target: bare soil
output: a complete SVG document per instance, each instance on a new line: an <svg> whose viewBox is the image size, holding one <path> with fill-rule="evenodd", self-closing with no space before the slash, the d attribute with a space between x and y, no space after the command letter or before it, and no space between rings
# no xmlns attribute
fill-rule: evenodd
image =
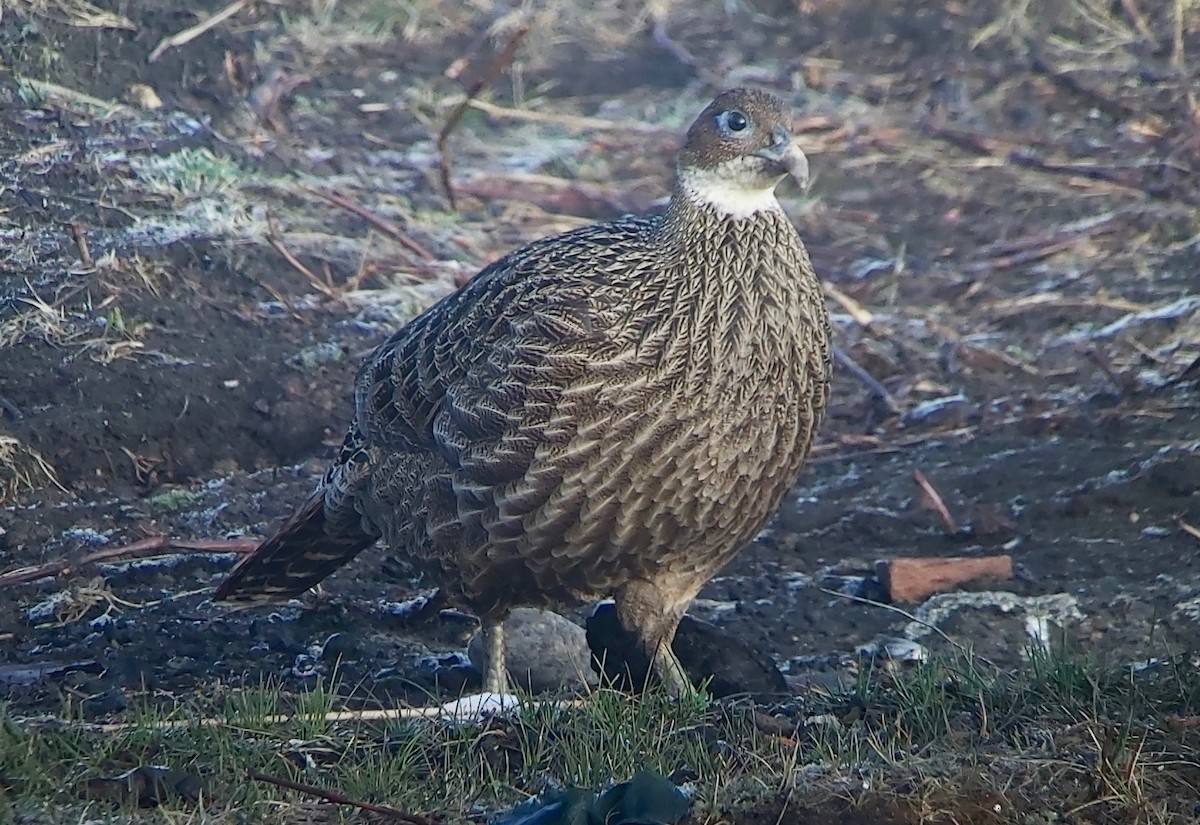
<svg viewBox="0 0 1200 825"><path fill-rule="evenodd" d="M1200 629L1200 380L1200 277L1196 76L1185 58L1200 51L1200 22L1188 20L1178 61L1167 11L1133 22L1113 3L1116 29L1100 31L1071 3L1055 3L1034 21L996 0L731 4L680 4L665 28L695 59L691 66L643 28L582 38L578 20L538 19L511 72L483 95L512 116L471 109L451 139L461 212L451 213L441 190L432 140L450 108L508 37L478 37L493 19L458 9L372 28L359 18L298 24L308 4L262 3L148 63L149 51L199 18L149 1L99 3L134 26L74 26L48 3L20 4L0 19L4 82L0 100L0 432L39 454L56 478L0 468L0 572L83 555L159 533L189 539L264 536L306 496L348 423L350 386L359 359L391 329L513 244L590 220L653 207L664 194L679 130L717 87L753 81L791 94L816 180L808 194L783 193L830 291L840 346L889 393L885 401L842 365L818 449L777 521L706 589L693 612L770 655L797 684L817 672L853 672L861 645L907 635L934 649L945 642L895 613L837 595L879 598L875 558L1012 553L1019 573L1013 582L978 585L960 609L920 614L997 663L1020 661L1037 619L1119 665L1196 650ZM473 625L452 617L406 626L390 607L418 592L371 551L329 579L319 600L272 611L231 612L205 595L237 557L213 552L84 567L0 590L0 692L19 715L58 711L68 699L93 718L118 714L135 697L273 677L299 689L336 665L359 705L423 700L427 691L457 692L475 676L454 659ZM391 235L312 193L332 191L401 228ZM923 503L912 473L925 473L955 519L949 526ZM189 172L156 173L153 158L194 158ZM270 231L315 277L308 278L264 240ZM151 88L163 106L149 110L135 83ZM465 55L466 73L452 80L444 72ZM208 153L227 164L201 175Z"/></svg>

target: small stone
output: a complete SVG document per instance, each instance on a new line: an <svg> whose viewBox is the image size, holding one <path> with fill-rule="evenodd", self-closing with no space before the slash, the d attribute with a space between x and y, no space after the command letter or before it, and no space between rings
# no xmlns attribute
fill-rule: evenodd
<svg viewBox="0 0 1200 825"><path fill-rule="evenodd" d="M89 696L82 701L82 708L86 716L90 718L118 712L125 710L128 705L128 700L123 690L118 687L114 686Z"/></svg>
<svg viewBox="0 0 1200 825"><path fill-rule="evenodd" d="M934 593L955 589L965 583L984 579L1007 580L1013 578L1013 563L1010 555L978 557L918 558L899 558L876 561L876 572L886 589L892 601L896 603L919 603Z"/></svg>
<svg viewBox="0 0 1200 825"><path fill-rule="evenodd" d="M589 665L590 656L584 629L557 613L531 608L517 608L512 611L504 623L505 658L509 676L515 687L535 693L564 690L575 690L599 684ZM477 669L483 670L484 655L482 634L477 633L468 644L468 656Z"/></svg>
<svg viewBox="0 0 1200 825"><path fill-rule="evenodd" d="M868 660L904 663L917 663L925 661L929 658L927 650L919 643L907 639L888 638L877 640L857 648L857 652L860 657Z"/></svg>
<svg viewBox="0 0 1200 825"><path fill-rule="evenodd" d="M907 412L904 417L905 426L939 427L944 428L963 426L967 420L971 411L971 407L966 397L962 393L938 398L922 402Z"/></svg>

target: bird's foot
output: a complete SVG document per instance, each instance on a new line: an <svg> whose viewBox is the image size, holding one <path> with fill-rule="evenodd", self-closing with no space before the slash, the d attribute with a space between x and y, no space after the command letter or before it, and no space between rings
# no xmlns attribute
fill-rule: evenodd
<svg viewBox="0 0 1200 825"><path fill-rule="evenodd" d="M664 642L657 647L653 662L654 671L663 686L672 697L679 698L689 698L701 695L701 691L694 685L669 644Z"/></svg>

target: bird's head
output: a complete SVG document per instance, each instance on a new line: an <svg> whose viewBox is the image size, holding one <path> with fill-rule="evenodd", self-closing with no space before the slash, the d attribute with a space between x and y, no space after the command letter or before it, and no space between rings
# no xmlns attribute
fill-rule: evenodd
<svg viewBox="0 0 1200 825"><path fill-rule="evenodd" d="M758 90L740 88L721 92L699 116L688 131L677 161L678 194L701 206L714 210L723 216L738 219L780 208L773 191L783 177L790 176L803 188L808 184L808 160L790 136L790 112L785 103L774 95Z"/></svg>

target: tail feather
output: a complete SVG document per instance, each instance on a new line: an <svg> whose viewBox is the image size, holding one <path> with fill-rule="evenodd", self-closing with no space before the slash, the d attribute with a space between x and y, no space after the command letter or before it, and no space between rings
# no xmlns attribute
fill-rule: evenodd
<svg viewBox="0 0 1200 825"><path fill-rule="evenodd" d="M376 537L363 532L331 534L328 529L323 492L318 491L267 540L248 556L240 561L215 591L214 600L241 601L268 601L285 599L299 595L314 586L375 542Z"/></svg>

